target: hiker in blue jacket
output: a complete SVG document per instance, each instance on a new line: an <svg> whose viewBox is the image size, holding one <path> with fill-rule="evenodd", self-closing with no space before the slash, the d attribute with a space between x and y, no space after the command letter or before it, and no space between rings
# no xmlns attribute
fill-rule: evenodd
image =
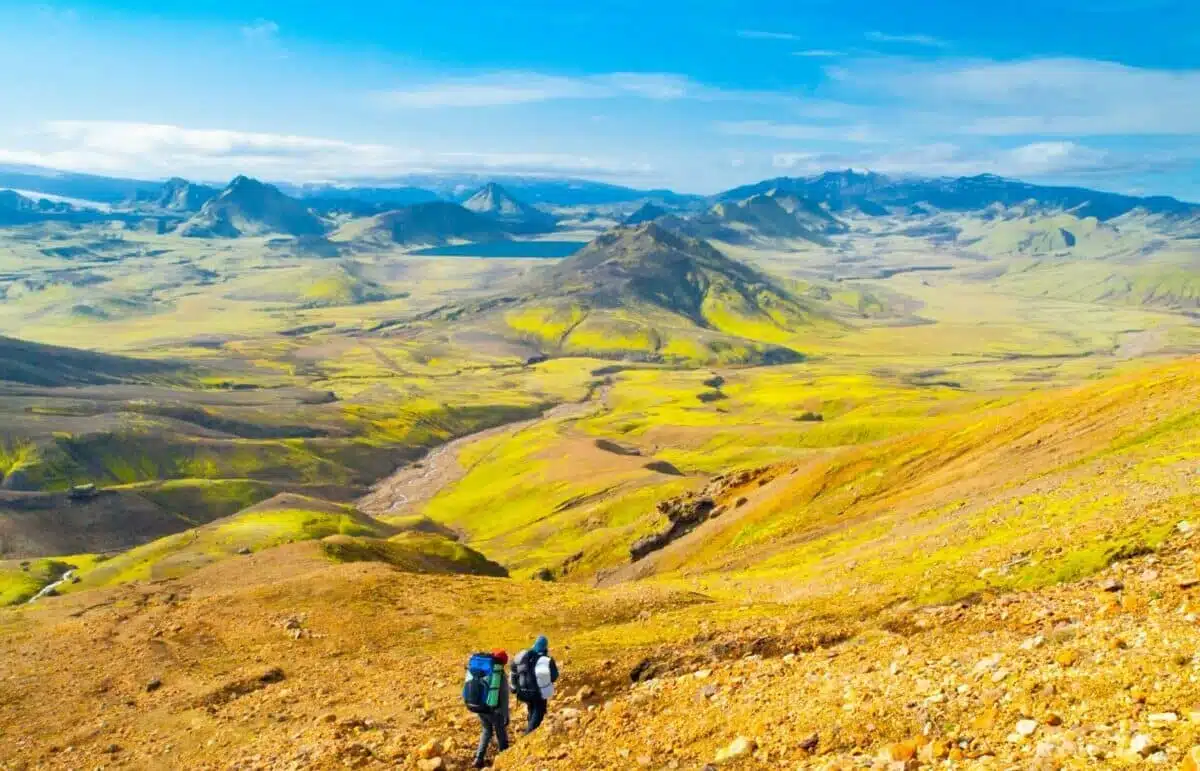
<svg viewBox="0 0 1200 771"><path fill-rule="evenodd" d="M539 635L531 649L522 651L514 658L511 673L511 688L519 700L527 705L528 715L526 734L531 733L539 727L546 714L549 699L553 696L555 683L559 676L557 665L553 658L549 656L547 638Z"/></svg>
<svg viewBox="0 0 1200 771"><path fill-rule="evenodd" d="M505 751L509 745L507 730L510 716L509 709L509 684L503 669L508 662L507 653L500 648L488 654L474 654L469 661L463 694L467 708L478 715L481 725L481 735L474 762L474 768L486 768L486 757L491 740L495 737L499 753Z"/></svg>

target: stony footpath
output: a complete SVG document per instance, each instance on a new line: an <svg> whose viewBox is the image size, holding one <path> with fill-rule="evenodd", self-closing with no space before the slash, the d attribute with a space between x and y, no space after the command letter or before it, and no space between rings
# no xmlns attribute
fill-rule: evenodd
<svg viewBox="0 0 1200 771"><path fill-rule="evenodd" d="M846 769L982 768L991 769L1152 768L1196 770L1200 761L1200 543L1188 523L1180 523L1178 535L1163 550L1119 563L1082 582L982 599L973 603L892 613L849 639L784 652L750 653L729 662L729 639L708 648L709 663L633 682L611 698L556 702L545 730L499 758L497 769L647 769L751 768ZM742 641L780 639L778 627L763 625L739 631Z"/></svg>

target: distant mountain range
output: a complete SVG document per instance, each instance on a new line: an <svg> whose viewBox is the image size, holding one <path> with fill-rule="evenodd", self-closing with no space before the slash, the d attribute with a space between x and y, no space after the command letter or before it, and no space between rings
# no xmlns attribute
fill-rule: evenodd
<svg viewBox="0 0 1200 771"><path fill-rule="evenodd" d="M1068 210L1080 217L1095 217L1103 222L1138 209L1148 213L1187 217L1200 216L1200 204L1189 203L1165 196L1141 197L1098 191L1084 188L1037 185L990 175L955 178L897 178L871 172L857 172L848 170L801 178L782 177L732 189L717 196L720 201L737 201L768 192L791 194L826 206L834 213L856 209L867 215L884 215L891 209L928 205L942 210L965 211L985 209L993 205L1012 206L1034 201L1045 210Z"/></svg>
<svg viewBox="0 0 1200 771"><path fill-rule="evenodd" d="M529 203L567 206L630 203L646 200L658 200L676 207L703 201L703 196L676 193L669 190L644 190L582 179L479 175L475 174L415 174L351 183L275 183L282 193L304 199L353 199L378 203L413 204L439 199L463 202L489 183L501 184L509 193ZM0 188L12 188L115 205L137 200L154 200L161 192L163 181L139 180L78 173L25 165L0 165Z"/></svg>
<svg viewBox="0 0 1200 771"><path fill-rule="evenodd" d="M272 234L314 238L361 219L378 218L358 228L373 241L408 244L553 232L557 223L549 207L603 207L616 203L641 204L623 223L632 225L655 221L686 235L737 243L760 239L800 239L827 244L829 236L848 231L848 217L922 217L940 212L979 212L987 216L1017 209L1025 216L1066 214L1105 222L1130 213L1145 213L1187 225L1200 221L1200 206L1164 196L1139 197L1074 187L1043 186L987 175L949 179L897 178L871 172L843 171L808 177L781 177L729 190L707 199L584 181L510 177L489 180L475 175L421 175L389 180L398 186L274 185L241 176L222 189L177 178L158 183L52 171L30 167L0 166L0 189L11 187L30 194L8 191L0 200L0 226L56 219L82 223L116 219L141 228L148 222L158 231L197 237L232 237ZM72 199L68 202L31 199L36 194ZM106 204L84 209L83 200Z"/></svg>

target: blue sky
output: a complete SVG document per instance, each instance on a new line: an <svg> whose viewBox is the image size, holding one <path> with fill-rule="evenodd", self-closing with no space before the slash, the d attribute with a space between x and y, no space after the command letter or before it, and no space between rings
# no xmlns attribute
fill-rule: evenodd
<svg viewBox="0 0 1200 771"><path fill-rule="evenodd" d="M90 0L49 5L2 0L0 12L0 123L0 162L154 178L175 174L219 181L241 172L278 180L368 179L431 171L581 176L642 186L706 193L761 178L851 167L901 174L948 175L987 173L1200 200L1200 4L1186 0L1017 0L1001 3L865 0L714 0L576 3L533 0L410 2Z"/></svg>

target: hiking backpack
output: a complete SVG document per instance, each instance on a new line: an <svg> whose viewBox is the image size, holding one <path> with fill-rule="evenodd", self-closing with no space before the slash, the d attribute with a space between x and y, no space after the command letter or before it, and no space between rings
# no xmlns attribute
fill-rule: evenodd
<svg viewBox="0 0 1200 771"><path fill-rule="evenodd" d="M463 688L463 701L470 711L479 714L487 714L493 712L499 704L502 676L502 668L489 653L476 653L471 655L466 668L466 676Z"/></svg>
<svg viewBox="0 0 1200 771"><path fill-rule="evenodd" d="M518 700L527 703L541 698L541 693L536 676L536 664L541 655L532 650L523 650L513 659L512 672L512 689Z"/></svg>

